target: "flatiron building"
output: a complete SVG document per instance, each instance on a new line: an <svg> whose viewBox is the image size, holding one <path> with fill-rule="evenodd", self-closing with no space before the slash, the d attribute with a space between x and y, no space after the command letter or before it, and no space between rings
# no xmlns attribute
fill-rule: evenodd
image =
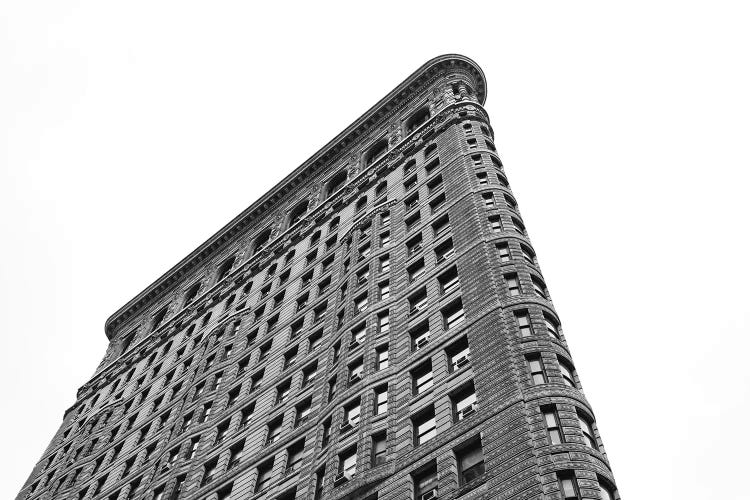
<svg viewBox="0 0 750 500"><path fill-rule="evenodd" d="M541 268L501 160L484 103L488 89L478 64L460 55L444 55L426 63L282 181L110 317L104 326L110 344L96 372L78 391L75 404L66 411L61 426L16 498L21 499L120 500L137 499L277 500L590 499L619 499L592 408L585 396L566 342L566 332L553 306Z"/></svg>

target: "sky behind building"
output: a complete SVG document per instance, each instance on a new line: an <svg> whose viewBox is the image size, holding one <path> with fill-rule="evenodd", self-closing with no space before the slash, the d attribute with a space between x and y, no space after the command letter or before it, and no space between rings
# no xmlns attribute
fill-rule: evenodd
<svg viewBox="0 0 750 500"><path fill-rule="evenodd" d="M414 4L380 2L367 11L346 3L283 5L263 9L242 3L198 4L179 2L112 4L84 2L74 4L10 2L1 7L2 33L0 215L4 243L0 263L0 309L6 321L0 343L4 438L0 496L10 499L17 492L75 398L75 391L92 375L106 348L105 319L305 160L429 58L453 51L474 58L488 75L487 106L499 148L602 435L621 493L627 498L741 498L735 479L742 476L747 438L740 430L750 407L750 381L740 354L750 346L747 282L750 274L746 195L750 120L747 14L731 2L694 3L638 2L615 6L594 2L523 4L496 2L463 7L455 2Z"/></svg>

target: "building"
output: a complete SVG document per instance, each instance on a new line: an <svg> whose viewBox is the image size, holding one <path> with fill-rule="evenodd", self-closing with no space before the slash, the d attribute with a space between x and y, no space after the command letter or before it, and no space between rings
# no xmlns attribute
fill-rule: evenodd
<svg viewBox="0 0 750 500"><path fill-rule="evenodd" d="M94 376L78 391L77 399L19 495L18 499L259 499L280 500L303 499L619 499L591 408L583 394L561 327L496 148L485 108L486 82L480 67L461 55L445 55L429 61L285 179L107 320L108 350Z"/></svg>

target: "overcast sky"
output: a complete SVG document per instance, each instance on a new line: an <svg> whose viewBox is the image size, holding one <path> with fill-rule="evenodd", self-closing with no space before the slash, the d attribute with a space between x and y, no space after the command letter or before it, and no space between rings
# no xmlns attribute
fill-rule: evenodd
<svg viewBox="0 0 750 500"><path fill-rule="evenodd" d="M750 376L743 353L750 349L748 201L750 116L749 17L742 2L487 2L371 2L373 9L317 1L261 8L257 2L149 2L4 1L0 7L0 304L0 358L1 410L0 498L13 498L57 429L78 388L92 375L107 347L103 326L107 317L279 181L428 59L452 51L474 58L489 79L487 105L500 153L531 236L624 499L740 499L747 463Z"/></svg>

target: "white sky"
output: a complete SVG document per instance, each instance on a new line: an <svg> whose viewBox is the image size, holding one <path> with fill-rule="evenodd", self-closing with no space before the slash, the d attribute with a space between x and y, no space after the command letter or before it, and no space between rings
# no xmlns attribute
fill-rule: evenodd
<svg viewBox="0 0 750 500"><path fill-rule="evenodd" d="M373 9L317 1L260 8L257 2L149 2L4 1L0 7L0 315L0 361L2 452L0 456L0 498L13 498L60 423L62 416L105 353L104 320L288 173L431 57L453 51L474 58L488 75L488 110L509 178L528 227L624 498L740 499L747 461L750 376L741 354L750 348L747 281L750 277L747 198L750 125L749 16L743 2L473 2L371 2Z"/></svg>

